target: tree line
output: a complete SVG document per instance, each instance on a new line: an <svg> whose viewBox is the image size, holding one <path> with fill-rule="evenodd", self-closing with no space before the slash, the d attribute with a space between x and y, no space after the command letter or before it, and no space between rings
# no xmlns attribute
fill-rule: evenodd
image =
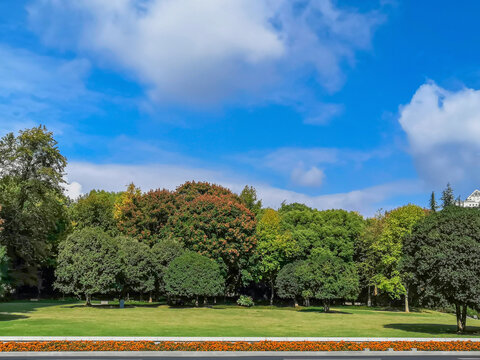
<svg viewBox="0 0 480 360"><path fill-rule="evenodd" d="M253 187L246 186L239 195L220 185L192 181L181 185L174 191L159 189L143 192L132 183L122 193L95 189L73 200L65 196L63 186L67 161L61 153L53 136L45 127L40 126L5 135L0 142L0 296L19 296L34 289L38 295L68 294L83 298L89 304L93 296L114 296L124 300L129 294L151 299L167 298L170 303L186 303L215 302L219 298L249 295L258 300L265 299L272 304L280 299L294 305L320 303L327 312L331 305L351 301L360 301L370 305L397 305L401 301L406 312L411 306L453 307L457 316L458 331L465 330L467 308L478 309L480 302L480 285L476 283L480 273L480 210L457 207L450 184L443 193L441 211L432 192L429 209L410 204L364 219L359 213L337 209L319 211L300 203L282 204L279 209L264 208Z"/></svg>

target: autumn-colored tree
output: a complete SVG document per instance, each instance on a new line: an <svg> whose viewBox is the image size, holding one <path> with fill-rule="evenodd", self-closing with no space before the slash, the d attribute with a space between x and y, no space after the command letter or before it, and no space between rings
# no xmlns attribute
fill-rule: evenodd
<svg viewBox="0 0 480 360"><path fill-rule="evenodd" d="M206 183L187 183L188 185L180 187L180 196L187 196L190 200L185 202L169 219L168 226L171 237L178 240L184 244L186 249L192 250L216 260L226 272L227 284L234 288L239 287L241 270L245 268L248 260L254 250L256 243L255 233L256 223L254 214L238 201L226 189L213 185L211 190L206 190ZM197 191L189 191L198 188L205 192L199 196ZM184 195L187 188L189 195ZM220 195L213 195L215 192Z"/></svg>
<svg viewBox="0 0 480 360"><path fill-rule="evenodd" d="M178 187L175 192L177 196L181 199L185 201L192 201L197 197L203 195L226 196L230 197L235 200L240 202L239 196L231 192L231 190L216 184L211 184L207 182L199 182L191 181L183 184Z"/></svg>
<svg viewBox="0 0 480 360"><path fill-rule="evenodd" d="M164 237L164 229L170 217L176 209L176 199L175 194L165 189L152 190L146 193L143 193L131 183L126 192L122 194L115 206L115 217L119 230L124 234L128 236L133 237L140 241L145 242L151 246L161 238Z"/></svg>

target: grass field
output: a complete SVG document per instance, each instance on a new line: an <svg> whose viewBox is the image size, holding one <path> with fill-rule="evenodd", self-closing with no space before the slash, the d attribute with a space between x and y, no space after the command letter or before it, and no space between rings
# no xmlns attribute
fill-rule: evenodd
<svg viewBox="0 0 480 360"><path fill-rule="evenodd" d="M5 336L177 336L284 336L407 337L457 337L454 315L430 311L407 313L349 306L332 308L332 313L323 313L319 307L299 308L256 306L252 308L241 308L234 305L220 305L209 308L172 308L165 305L156 304L141 306L129 306L124 309L106 306L84 307L82 303L42 301L38 302L18 302L0 303L0 335ZM468 336L480 336L480 320L468 319Z"/></svg>

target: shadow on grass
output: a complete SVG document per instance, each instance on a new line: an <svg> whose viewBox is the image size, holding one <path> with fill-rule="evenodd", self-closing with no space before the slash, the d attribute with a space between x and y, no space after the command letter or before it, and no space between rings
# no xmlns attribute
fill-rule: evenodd
<svg viewBox="0 0 480 360"><path fill-rule="evenodd" d="M298 310L300 312L317 313L326 314L347 314L352 315L352 313L350 312L335 310L330 310L329 312L325 313L323 309L321 308L306 308Z"/></svg>
<svg viewBox="0 0 480 360"><path fill-rule="evenodd" d="M409 323L411 324L403 323L397 323L393 324L388 324L384 325L384 328L399 330L407 332L421 333L433 335L448 335L457 334L456 329L457 331L456 325L436 324L421 324ZM480 327L472 326L467 326L467 329L464 335L480 335Z"/></svg>
<svg viewBox="0 0 480 360"><path fill-rule="evenodd" d="M29 316L16 314L10 314L0 313L0 322L5 321L11 321L16 320L29 318Z"/></svg>
<svg viewBox="0 0 480 360"><path fill-rule="evenodd" d="M40 308L56 306L63 304L66 302L54 301L47 301L43 300L41 301L20 301L0 302L0 316L11 313L29 313L35 311Z"/></svg>

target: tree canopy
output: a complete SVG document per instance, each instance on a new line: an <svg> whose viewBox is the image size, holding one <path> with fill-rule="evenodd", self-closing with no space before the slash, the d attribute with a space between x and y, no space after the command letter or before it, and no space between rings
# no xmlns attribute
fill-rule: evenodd
<svg viewBox="0 0 480 360"><path fill-rule="evenodd" d="M480 305L480 284L478 280L480 276L480 209L475 209L450 206L425 218L405 241L404 249L405 253L404 270L412 275L412 281L417 287L422 303L444 299L456 307L457 323L457 329L460 333L465 331L467 306L478 309Z"/></svg>

